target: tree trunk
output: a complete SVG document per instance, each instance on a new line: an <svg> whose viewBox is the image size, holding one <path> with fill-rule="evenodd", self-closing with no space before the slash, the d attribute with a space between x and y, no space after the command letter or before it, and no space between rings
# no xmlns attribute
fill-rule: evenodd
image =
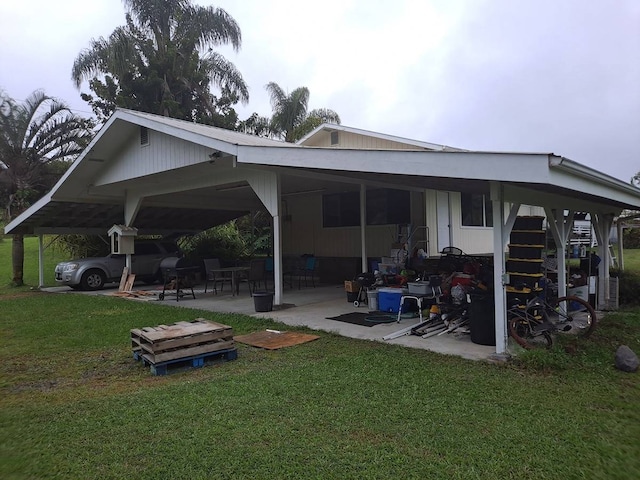
<svg viewBox="0 0 640 480"><path fill-rule="evenodd" d="M20 234L14 234L12 237L12 263L13 275L12 282L13 286L22 286L24 283L23 278L24 256L24 237Z"/></svg>

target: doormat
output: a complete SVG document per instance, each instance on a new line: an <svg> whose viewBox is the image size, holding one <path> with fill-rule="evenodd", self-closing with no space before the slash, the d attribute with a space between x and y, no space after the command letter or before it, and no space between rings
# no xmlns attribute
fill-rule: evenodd
<svg viewBox="0 0 640 480"><path fill-rule="evenodd" d="M233 336L236 341L252 346L272 350L297 345L321 338L316 335L307 334L296 332L270 330L266 330L245 335Z"/></svg>
<svg viewBox="0 0 640 480"><path fill-rule="evenodd" d="M333 317L325 317L328 319L364 326L371 327L378 324L395 322L397 318L396 316L383 313L367 312L352 312Z"/></svg>

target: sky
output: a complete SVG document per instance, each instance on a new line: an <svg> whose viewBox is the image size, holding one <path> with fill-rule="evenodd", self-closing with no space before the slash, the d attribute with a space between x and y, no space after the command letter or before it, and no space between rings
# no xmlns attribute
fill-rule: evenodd
<svg viewBox="0 0 640 480"><path fill-rule="evenodd" d="M626 182L640 170L640 0L326 0L318 2L299 0L196 0L191 3L223 8L236 20L242 31L242 48L237 52L226 46L218 50L239 69L250 89L250 104L235 106L242 120L254 112L267 116L272 113L265 85L273 80L288 92L303 85L310 89L309 108L330 108L337 112L345 126L472 150L556 153ZM107 37L118 26L124 25L125 8L120 0L0 0L0 88L19 102L38 88L64 101L79 114L91 115L91 110L79 95L90 90L85 82L78 91L70 78L73 61L92 38Z"/></svg>

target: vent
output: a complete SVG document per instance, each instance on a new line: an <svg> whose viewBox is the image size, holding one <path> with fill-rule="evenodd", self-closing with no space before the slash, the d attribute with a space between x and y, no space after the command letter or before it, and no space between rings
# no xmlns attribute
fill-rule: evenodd
<svg viewBox="0 0 640 480"><path fill-rule="evenodd" d="M331 145L338 145L339 143L339 132L337 131L332 131L330 135L331 143Z"/></svg>
<svg viewBox="0 0 640 480"><path fill-rule="evenodd" d="M142 127L141 125L140 130L140 145L143 146L149 145L149 132L147 127Z"/></svg>

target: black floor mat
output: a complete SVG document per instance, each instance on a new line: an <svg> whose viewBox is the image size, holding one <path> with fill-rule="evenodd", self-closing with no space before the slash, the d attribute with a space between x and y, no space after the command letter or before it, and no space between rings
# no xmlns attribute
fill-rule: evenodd
<svg viewBox="0 0 640 480"><path fill-rule="evenodd" d="M379 312L349 312L351 313L344 314L334 317L326 317L329 319L369 327L382 323L391 323L395 321L397 317L393 314L387 314Z"/></svg>

